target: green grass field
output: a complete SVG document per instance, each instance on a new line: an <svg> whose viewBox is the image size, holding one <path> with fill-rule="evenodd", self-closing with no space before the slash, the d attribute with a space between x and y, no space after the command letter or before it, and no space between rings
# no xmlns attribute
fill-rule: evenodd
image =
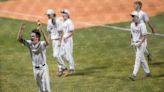
<svg viewBox="0 0 164 92"><path fill-rule="evenodd" d="M0 0L0 2L3 2L8 1L10 0Z"/></svg>
<svg viewBox="0 0 164 92"><path fill-rule="evenodd" d="M153 61L149 63L152 74L151 78L144 77L144 72L141 66L136 81L132 81L128 79L129 75L132 73L135 55L134 50L130 46L130 33L128 32L102 27L96 26L98 27L94 27L82 29L77 29L74 38L74 54L76 66L76 72L74 75L63 78L56 77L55 74L57 70L57 66L55 61L53 60L52 53L52 49L51 45L47 50L47 62L49 66L50 77L51 81L51 86L52 92L163 92L164 90L164 37L149 35L148 39L148 46L153 56ZM16 35L18 31L19 26L21 22L26 22L26 27L24 35L28 40L30 32L36 25L36 24L32 22L0 18L0 43L1 41L0 48L0 92L38 92L38 89L34 80L32 66L30 56L27 48L22 45L16 41ZM155 24L159 33L164 33L164 13L151 18ZM129 27L129 22L125 23L113 24L112 25L123 27Z"/></svg>

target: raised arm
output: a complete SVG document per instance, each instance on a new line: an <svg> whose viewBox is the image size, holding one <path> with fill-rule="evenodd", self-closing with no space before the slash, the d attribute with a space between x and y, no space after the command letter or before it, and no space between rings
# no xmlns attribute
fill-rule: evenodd
<svg viewBox="0 0 164 92"><path fill-rule="evenodd" d="M37 22L37 28L43 35L43 37L47 45L49 45L49 41L48 38L43 30L43 28L39 19Z"/></svg>
<svg viewBox="0 0 164 92"><path fill-rule="evenodd" d="M40 29L39 29L42 34L45 41L47 45L51 44L49 43L49 39L48 38L43 30L43 28L41 24L40 25Z"/></svg>
<svg viewBox="0 0 164 92"><path fill-rule="evenodd" d="M17 42L18 40L21 44L23 41L22 34L25 26L26 25L22 23L19 29L17 36Z"/></svg>

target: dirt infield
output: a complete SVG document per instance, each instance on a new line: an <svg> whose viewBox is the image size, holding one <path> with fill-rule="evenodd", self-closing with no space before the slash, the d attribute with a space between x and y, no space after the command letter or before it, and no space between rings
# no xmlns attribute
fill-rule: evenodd
<svg viewBox="0 0 164 92"><path fill-rule="evenodd" d="M133 4L134 0L10 0L5 2L0 2L0 17L4 17L18 19L26 20L35 21L39 19L43 22L46 23L47 19L45 15L44 15L47 9L52 8L56 10L57 15L60 15L60 10L64 8L68 8L70 10L71 14L71 18L73 19L76 26L76 28L78 28L92 26L91 24L97 25L100 24L106 24L120 22L131 20L129 15L132 10L133 12ZM143 10L144 10L151 16L158 14L156 13L164 12L164 0L142 0L143 4Z"/></svg>

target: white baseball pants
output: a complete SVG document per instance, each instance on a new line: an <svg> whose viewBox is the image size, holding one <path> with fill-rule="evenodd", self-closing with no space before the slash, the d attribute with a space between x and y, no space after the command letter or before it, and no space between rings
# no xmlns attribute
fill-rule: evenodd
<svg viewBox="0 0 164 92"><path fill-rule="evenodd" d="M133 75L135 75L136 76L139 70L140 67L140 63L141 64L145 72L146 73L150 73L150 71L146 60L145 59L144 54L147 44L146 42L143 42L141 46L138 48L136 48L136 57L134 66Z"/></svg>
<svg viewBox="0 0 164 92"><path fill-rule="evenodd" d="M73 40L74 39L70 38L69 39L68 38L66 42L64 42L63 49L63 58L67 61L68 61L70 69L74 70L75 69L74 64L73 51Z"/></svg>
<svg viewBox="0 0 164 92"><path fill-rule="evenodd" d="M59 71L63 71L61 70L66 68L66 66L61 56L62 54L62 47L58 47L59 40L52 40L53 54L54 59L57 61Z"/></svg>
<svg viewBox="0 0 164 92"><path fill-rule="evenodd" d="M50 85L49 74L48 69L48 65L44 65L46 66L42 66L41 68L37 68L33 67L34 77L34 78L36 81L37 85L39 88L40 92L51 92Z"/></svg>

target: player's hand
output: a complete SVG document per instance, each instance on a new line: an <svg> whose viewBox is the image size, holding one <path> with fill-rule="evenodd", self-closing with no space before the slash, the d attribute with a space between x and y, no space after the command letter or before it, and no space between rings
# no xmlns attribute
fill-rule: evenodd
<svg viewBox="0 0 164 92"><path fill-rule="evenodd" d="M135 48L135 44L133 43L131 43L131 45L134 49Z"/></svg>
<svg viewBox="0 0 164 92"><path fill-rule="evenodd" d="M154 34L157 32L155 28L153 28L152 31L153 35Z"/></svg>
<svg viewBox="0 0 164 92"><path fill-rule="evenodd" d="M154 35L156 34L156 30L154 28L152 31L153 36Z"/></svg>
<svg viewBox="0 0 164 92"><path fill-rule="evenodd" d="M37 20L37 25L40 26L41 22L40 24L40 20Z"/></svg>
<svg viewBox="0 0 164 92"><path fill-rule="evenodd" d="M21 23L20 28L20 30L23 30L25 27L25 23Z"/></svg>
<svg viewBox="0 0 164 92"><path fill-rule="evenodd" d="M139 43L134 46L137 48L138 48L142 45Z"/></svg>
<svg viewBox="0 0 164 92"><path fill-rule="evenodd" d="M41 32L42 32L42 28L43 30L40 20L37 20L37 29Z"/></svg>

